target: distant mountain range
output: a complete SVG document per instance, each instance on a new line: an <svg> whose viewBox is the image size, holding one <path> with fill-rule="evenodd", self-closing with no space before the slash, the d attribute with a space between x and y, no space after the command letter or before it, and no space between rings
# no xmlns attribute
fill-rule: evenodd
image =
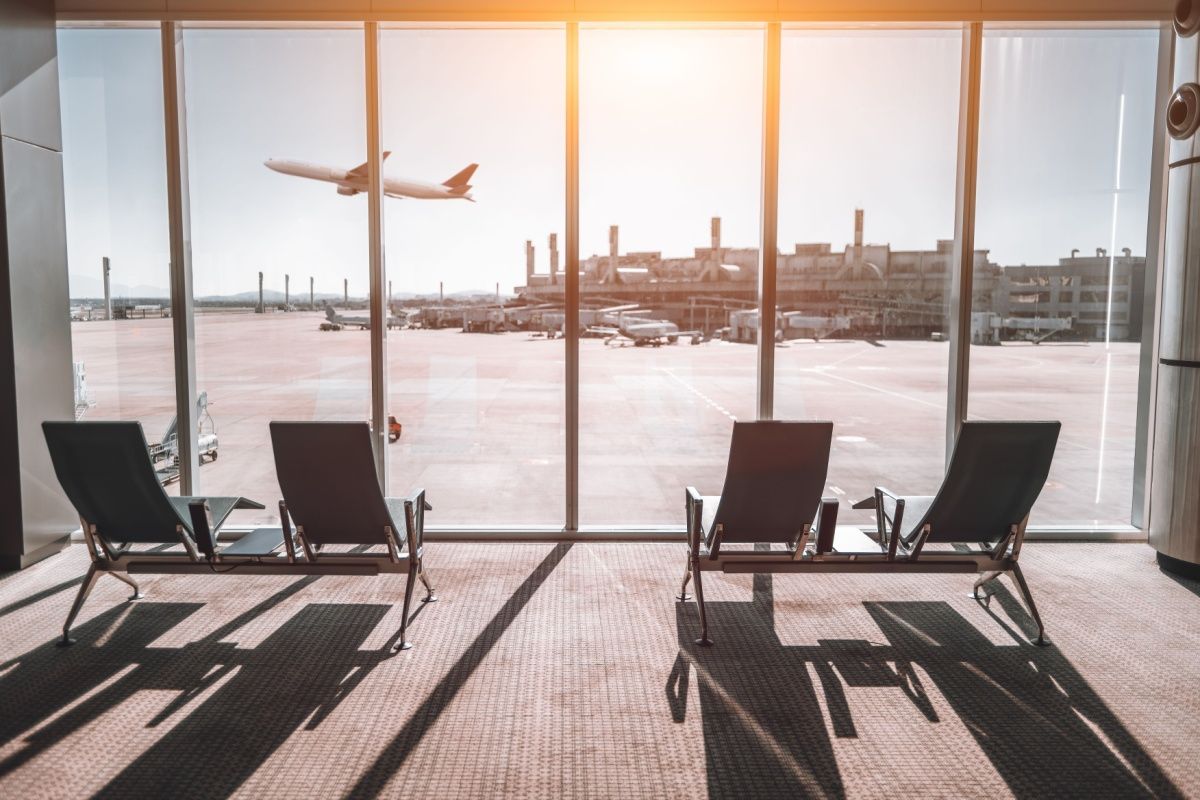
<svg viewBox="0 0 1200 800"><path fill-rule="evenodd" d="M110 288L113 299L168 300L170 291L162 287L113 283ZM103 299L103 280L90 276L74 274L70 276L71 298L73 303ZM239 303L252 305L258 302L258 290L251 290L225 295L208 295L195 297L196 301L202 303ZM495 297L495 291L477 290L464 290L445 294L447 299L470 300ZM438 293L393 292L393 301L405 301L419 299L437 299ZM285 297L284 292L271 289L263 289L263 302L272 305L283 304ZM328 301L335 304L344 298L341 293L315 293L316 302ZM306 304L309 298L308 291L291 292L292 304ZM349 299L353 302L365 302L365 297L352 295ZM501 293L502 300L514 296Z"/></svg>

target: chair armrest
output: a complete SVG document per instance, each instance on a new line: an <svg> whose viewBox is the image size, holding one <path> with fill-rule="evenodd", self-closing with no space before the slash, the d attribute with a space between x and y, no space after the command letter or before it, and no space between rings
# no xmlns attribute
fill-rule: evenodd
<svg viewBox="0 0 1200 800"><path fill-rule="evenodd" d="M816 554L820 555L832 551L839 508L839 502L836 497L823 497L820 502L814 531L816 542Z"/></svg>
<svg viewBox="0 0 1200 800"><path fill-rule="evenodd" d="M703 500L697 488L688 485L685 490L685 509L688 547L694 553L698 553L701 526L703 517Z"/></svg>
<svg viewBox="0 0 1200 800"><path fill-rule="evenodd" d="M210 561L214 560L216 555L216 545L212 513L206 498L190 498L188 504L188 508L194 539L201 552Z"/></svg>
<svg viewBox="0 0 1200 800"><path fill-rule="evenodd" d="M423 547L424 521L424 515L427 510L432 510L432 506L426 501L424 488L417 488L404 501L406 529L411 556L418 554Z"/></svg>

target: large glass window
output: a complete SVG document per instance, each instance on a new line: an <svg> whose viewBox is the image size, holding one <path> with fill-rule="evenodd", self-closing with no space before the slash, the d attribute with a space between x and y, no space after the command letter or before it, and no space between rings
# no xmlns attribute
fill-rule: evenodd
<svg viewBox="0 0 1200 800"><path fill-rule="evenodd" d="M596 29L580 32L581 275L580 280L580 516L582 524L682 524L682 486L691 483L707 494L720 493L733 420L754 418L756 359L754 348L730 336L730 321L757 305L763 34L762 29Z"/></svg>
<svg viewBox="0 0 1200 800"><path fill-rule="evenodd" d="M397 420L399 439L389 446L390 490L397 496L423 486L436 510L430 523L484 526L515 524L562 525L564 518L564 371L562 275L550 275L550 264L563 265L547 243L562 247L565 114L565 35L558 26L532 29L383 30L381 38L382 144L389 155L384 170L387 270L393 327L388 330L388 413Z"/></svg>
<svg viewBox="0 0 1200 800"><path fill-rule="evenodd" d="M425 487L438 510L430 522L453 527L559 526L565 518L565 321L579 314L579 521L600 528L681 525L681 487L719 492L733 420L754 418L757 380L773 381L775 418L835 422L828 490L843 499L843 521L867 523L850 505L881 484L909 493L935 489L944 469L958 126L963 33L960 26L790 26L782 30L775 372L758 376L760 202L764 35L763 27L583 25L579 35L580 306L565 308L566 35L564 25L383 26L380 41L387 330L370 332L363 27L186 25L183 62L201 463L197 492L253 496L269 506L238 521L272 522L278 491L268 425L276 419L370 420L371 336L386 336L389 495ZM971 419L1060 419L1064 427L1050 479L1034 512L1033 526L1107 526L1129 522L1142 318L1158 28L1019 28L985 28L967 410ZM160 28L64 28L59 32L69 268L77 417L141 420L165 484L174 478L174 395Z"/></svg>
<svg viewBox="0 0 1200 800"><path fill-rule="evenodd" d="M271 420L370 420L370 336L359 323L367 315L368 281L366 197L347 192L333 179L366 161L362 29L185 29L184 44L198 390L207 400L208 416L202 416L200 487L208 494L246 495L268 505L265 511L244 513L247 522L272 520L279 496L268 426ZM204 434L216 434L219 450L210 453Z"/></svg>
<svg viewBox="0 0 1200 800"><path fill-rule="evenodd" d="M158 29L63 29L58 34L70 301L76 417L81 419L134 420L141 422L162 480L175 492L175 407L167 216L160 39Z"/></svg>
<svg viewBox="0 0 1200 800"><path fill-rule="evenodd" d="M1032 524L1129 524L1139 352L1143 328L1146 229L1155 102L1158 29L1127 30L1105 29L1067 31L986 29L983 65L976 242L989 256L975 267L972 307L969 416L974 419L1057 419L1064 423L1050 477L1032 516Z"/></svg>
<svg viewBox="0 0 1200 800"><path fill-rule="evenodd" d="M828 490L843 500L843 519L862 521L848 506L881 485L909 493L933 492L943 475L946 408L948 291L952 270L961 34L960 30L785 30L782 39L777 346L775 358L775 416L779 419L828 419L835 422Z"/></svg>

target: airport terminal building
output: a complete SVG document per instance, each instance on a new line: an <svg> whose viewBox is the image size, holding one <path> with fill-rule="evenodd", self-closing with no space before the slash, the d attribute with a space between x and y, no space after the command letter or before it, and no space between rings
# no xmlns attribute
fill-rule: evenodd
<svg viewBox="0 0 1200 800"><path fill-rule="evenodd" d="M890 246L863 243L863 210L855 211L855 241L836 252L830 243L797 243L791 252L781 251L777 257L777 299L781 332L788 338L810 335L888 338L924 338L947 335L948 283L954 254L952 241L938 241L933 250L894 250ZM1093 255L1072 254L1048 265L998 265L989 261L989 250L976 249L973 260L973 342L984 344L1011 338L1056 338L1089 341L1137 341L1141 339L1146 257L1133 255L1129 247L1113 257L1098 247ZM691 257L664 257L661 252L618 252L618 226L610 227L611 254L591 256L580 261L580 302L591 307L635 304L688 329L699 329L707 335L727 326L733 340L751 342L756 339L759 249L721 246L721 218L712 218L712 246L695 249ZM558 266L557 235L550 235L548 268L538 272L534 242L526 242L526 284L512 290L527 304L562 304L566 280Z"/></svg>

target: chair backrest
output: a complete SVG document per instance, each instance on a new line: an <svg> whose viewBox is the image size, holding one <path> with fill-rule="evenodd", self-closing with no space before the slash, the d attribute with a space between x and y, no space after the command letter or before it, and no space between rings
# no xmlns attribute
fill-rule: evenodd
<svg viewBox="0 0 1200 800"><path fill-rule="evenodd" d="M304 528L305 538L312 544L386 544L384 528L392 526L397 545L402 547L405 539L403 520L392 520L378 482L368 424L361 422L270 422L270 428L278 480L293 523Z"/></svg>
<svg viewBox="0 0 1200 800"><path fill-rule="evenodd" d="M734 423L725 482L712 526L723 525L723 542L744 543L791 543L805 523L813 524L825 486L833 427L831 422L756 421Z"/></svg>
<svg viewBox="0 0 1200 800"><path fill-rule="evenodd" d="M930 542L995 543L1005 536L1013 524L1020 524L1028 515L1047 479L1061 426L1057 421L1014 422L969 421L962 424L944 481L922 520L903 523L904 528L914 530L926 524L931 526Z"/></svg>
<svg viewBox="0 0 1200 800"><path fill-rule="evenodd" d="M150 457L141 423L117 421L45 421L42 426L54 468L61 485L80 516L95 527L100 535L112 542L151 543L179 543L177 526L182 525L190 533L190 525L175 511L161 485Z"/></svg>

